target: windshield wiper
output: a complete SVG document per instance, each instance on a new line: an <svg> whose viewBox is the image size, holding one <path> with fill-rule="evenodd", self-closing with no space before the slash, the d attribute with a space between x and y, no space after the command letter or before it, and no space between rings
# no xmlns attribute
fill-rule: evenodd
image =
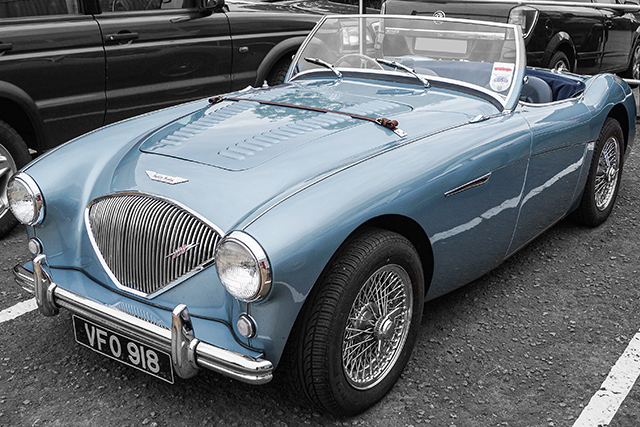
<svg viewBox="0 0 640 427"><path fill-rule="evenodd" d="M429 88L430 84L428 80L422 77L416 73L416 71L401 63L394 61L387 60L382 58L375 58L377 62L397 69L401 69L409 73L415 77L422 82L425 88Z"/></svg>
<svg viewBox="0 0 640 427"><path fill-rule="evenodd" d="M305 57L304 60L311 63L330 69L338 78L342 78L342 76L341 72L336 69L333 65L321 59L315 58Z"/></svg>

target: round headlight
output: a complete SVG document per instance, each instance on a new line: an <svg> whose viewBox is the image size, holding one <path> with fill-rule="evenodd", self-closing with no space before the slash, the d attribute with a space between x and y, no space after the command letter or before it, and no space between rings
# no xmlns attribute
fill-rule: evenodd
<svg viewBox="0 0 640 427"><path fill-rule="evenodd" d="M271 286L271 268L266 254L260 245L250 236L243 232L234 231L222 239L216 250L215 261L217 272L221 282L229 292L237 299L248 302L257 301L267 296Z"/></svg>
<svg viewBox="0 0 640 427"><path fill-rule="evenodd" d="M41 223L44 218L44 200L40 190L36 183L29 175L20 172L13 176L9 181L7 188L7 196L12 213L20 223L31 226Z"/></svg>

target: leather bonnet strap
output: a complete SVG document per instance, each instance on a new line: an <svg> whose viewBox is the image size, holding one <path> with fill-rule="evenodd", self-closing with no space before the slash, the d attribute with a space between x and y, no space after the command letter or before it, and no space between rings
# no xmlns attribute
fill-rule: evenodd
<svg viewBox="0 0 640 427"><path fill-rule="evenodd" d="M397 128L398 124L397 120L390 120L386 118L376 118L350 113L309 106L284 103L279 102L267 101L257 99L217 96L209 99L210 104L216 104L223 101L246 101L255 102L260 104L300 109L324 113L333 113L348 116L355 119L364 120L372 122L389 129L401 136L407 135L404 132Z"/></svg>

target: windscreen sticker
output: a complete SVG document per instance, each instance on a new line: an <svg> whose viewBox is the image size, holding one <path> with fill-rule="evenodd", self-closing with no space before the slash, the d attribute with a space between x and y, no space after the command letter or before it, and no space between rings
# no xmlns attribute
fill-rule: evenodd
<svg viewBox="0 0 640 427"><path fill-rule="evenodd" d="M490 85L491 89L497 92L502 92L508 90L511 85L512 80L515 68L513 63L501 63L497 62L493 64L491 77L490 81Z"/></svg>

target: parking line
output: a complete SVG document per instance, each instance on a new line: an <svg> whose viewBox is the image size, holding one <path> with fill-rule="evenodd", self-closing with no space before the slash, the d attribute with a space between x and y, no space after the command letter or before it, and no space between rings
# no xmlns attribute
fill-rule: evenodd
<svg viewBox="0 0 640 427"><path fill-rule="evenodd" d="M2 323L16 318L33 310L37 309L37 304L35 298L34 298L21 302L11 307L0 312L0 323Z"/></svg>
<svg viewBox="0 0 640 427"><path fill-rule="evenodd" d="M640 331L632 339L622 355L613 367L598 391L597 391L574 424L573 427L591 427L606 426L610 423L640 374Z"/></svg>

